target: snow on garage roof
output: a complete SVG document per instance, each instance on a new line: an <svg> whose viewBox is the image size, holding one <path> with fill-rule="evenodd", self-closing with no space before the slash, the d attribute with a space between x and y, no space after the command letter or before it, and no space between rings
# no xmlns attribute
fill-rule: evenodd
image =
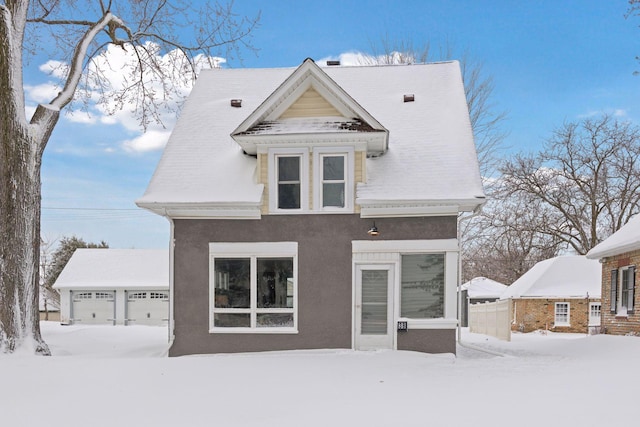
<svg viewBox="0 0 640 427"><path fill-rule="evenodd" d="M586 256L590 259L598 259L640 249L640 214L632 218L622 227L619 230L589 251Z"/></svg>
<svg viewBox="0 0 640 427"><path fill-rule="evenodd" d="M596 260L591 260L583 256L561 256L539 262L511 285L507 289L501 296L501 299L516 298L584 298L588 296L594 298L601 298L601 264Z"/></svg>
<svg viewBox="0 0 640 427"><path fill-rule="evenodd" d="M388 151L380 157L366 159L367 182L357 185L357 199L358 203L375 203L381 201L403 203L414 201L476 207L485 200L458 61L431 64L396 66L331 67L321 69L354 100L389 131ZM263 185L256 180L256 158L244 154L230 134L258 108L263 108L263 103L296 70L289 68L268 69L218 69L202 71L184 107L145 194L137 201L137 205L162 213L163 208L184 204L196 206L258 206L262 201ZM406 93L414 94L414 102L403 102ZM241 100L241 107L232 107L229 100Z"/></svg>
<svg viewBox="0 0 640 427"><path fill-rule="evenodd" d="M55 289L89 289L142 288L169 289L169 250L153 249L88 249L82 248L76 250L54 284Z"/></svg>
<svg viewBox="0 0 640 427"><path fill-rule="evenodd" d="M508 286L498 282L484 277L476 277L465 283L461 287L462 290L467 290L469 298L498 298L504 293Z"/></svg>

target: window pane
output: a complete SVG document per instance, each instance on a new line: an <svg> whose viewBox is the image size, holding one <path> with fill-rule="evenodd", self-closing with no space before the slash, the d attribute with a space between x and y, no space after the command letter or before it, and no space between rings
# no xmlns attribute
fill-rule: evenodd
<svg viewBox="0 0 640 427"><path fill-rule="evenodd" d="M344 180L344 156L323 156L323 180Z"/></svg>
<svg viewBox="0 0 640 427"><path fill-rule="evenodd" d="M344 183L324 183L323 186L323 207L344 207L345 192L345 188Z"/></svg>
<svg viewBox="0 0 640 427"><path fill-rule="evenodd" d="M283 209L300 209L300 184L279 184L278 189L278 208Z"/></svg>
<svg viewBox="0 0 640 427"><path fill-rule="evenodd" d="M300 181L300 157L294 157L278 157L278 181Z"/></svg>
<svg viewBox="0 0 640 427"><path fill-rule="evenodd" d="M259 258L257 261L257 307L262 308L293 308L293 258Z"/></svg>
<svg viewBox="0 0 640 427"><path fill-rule="evenodd" d="M362 270L362 306L361 329L362 334L375 335L387 335L388 323L387 317L388 309L387 293L388 289L388 270Z"/></svg>
<svg viewBox="0 0 640 427"><path fill-rule="evenodd" d="M251 325L250 314L246 314L218 313L214 313L214 327L250 327Z"/></svg>
<svg viewBox="0 0 640 427"><path fill-rule="evenodd" d="M401 271L401 316L409 318L439 318L444 316L444 266L445 254L417 254L415 255L403 255L401 260L402 264Z"/></svg>
<svg viewBox="0 0 640 427"><path fill-rule="evenodd" d="M250 259L232 259L216 258L214 266L215 307L222 308L250 308Z"/></svg>
<svg viewBox="0 0 640 427"><path fill-rule="evenodd" d="M293 317L293 313L268 313L264 314L257 314L257 327L294 327Z"/></svg>

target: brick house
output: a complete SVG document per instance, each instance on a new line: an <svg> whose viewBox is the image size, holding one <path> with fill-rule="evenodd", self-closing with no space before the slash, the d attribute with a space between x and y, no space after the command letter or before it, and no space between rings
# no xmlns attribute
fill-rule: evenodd
<svg viewBox="0 0 640 427"><path fill-rule="evenodd" d="M583 256L562 256L539 262L530 270L508 287L500 299L510 299L512 303L512 330L526 333L538 330L548 330L556 332L587 333L600 325L601 315L600 266L596 261L587 259Z"/></svg>
<svg viewBox="0 0 640 427"><path fill-rule="evenodd" d="M624 226L615 233L588 252L587 258L600 260L602 270L601 274L602 304L602 327L606 333L617 335L640 335L640 313L636 308L640 303L635 289L637 278L636 266L640 263L640 215L634 217Z"/></svg>

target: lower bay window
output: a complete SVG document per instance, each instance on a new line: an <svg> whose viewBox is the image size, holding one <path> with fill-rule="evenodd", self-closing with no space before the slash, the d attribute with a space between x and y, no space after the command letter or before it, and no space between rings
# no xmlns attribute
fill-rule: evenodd
<svg viewBox="0 0 640 427"><path fill-rule="evenodd" d="M215 332L296 332L297 323L297 242L269 242L267 243L210 243L210 331Z"/></svg>

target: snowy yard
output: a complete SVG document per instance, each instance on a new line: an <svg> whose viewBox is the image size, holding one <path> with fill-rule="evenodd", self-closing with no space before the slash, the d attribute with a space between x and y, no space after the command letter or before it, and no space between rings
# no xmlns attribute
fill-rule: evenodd
<svg viewBox="0 0 640 427"><path fill-rule="evenodd" d="M458 357L405 352L306 351L166 358L166 329L158 327L61 326L53 322L42 322L43 333L53 352L54 356L0 355L0 419L3 426L258 426L488 426L587 426L628 424L631 410L637 405L637 385L640 381L640 337L594 336L554 334L515 334L510 344L464 331L463 340L476 346L506 354L502 357L460 347Z"/></svg>

